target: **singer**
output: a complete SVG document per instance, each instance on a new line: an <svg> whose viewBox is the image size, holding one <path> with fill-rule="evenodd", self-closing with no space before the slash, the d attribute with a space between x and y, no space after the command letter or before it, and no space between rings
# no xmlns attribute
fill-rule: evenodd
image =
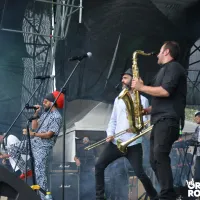
<svg viewBox="0 0 200 200"><path fill-rule="evenodd" d="M54 92L49 94L44 98L43 102L44 112L38 120L33 117L32 126L32 130L36 130L40 125L42 122L42 124L38 131L36 132L30 130L30 135L32 136L31 141L31 145L34 159L36 182L43 190L47 191L47 163L49 154L55 143L61 126L62 118L57 108L62 109L64 104L64 94L61 93L55 104L48 115L47 114L53 103L57 97L59 93L58 91L54 91ZM21 179L25 179L25 162L20 155L26 153L26 145L21 145L24 146L19 149L20 144L19 142L14 144L7 147L8 152L10 156L14 161L18 163L18 166L22 173L20 177ZM34 105L38 108L35 112L34 117L38 118L37 117L40 111L40 105ZM32 176L32 172L29 167L27 172L27 176ZM23 129L23 134L27 134L27 129ZM44 200L44 195L40 192L41 199ZM11 141L7 142L12 143ZM8 139L9 140L9 136Z"/></svg>

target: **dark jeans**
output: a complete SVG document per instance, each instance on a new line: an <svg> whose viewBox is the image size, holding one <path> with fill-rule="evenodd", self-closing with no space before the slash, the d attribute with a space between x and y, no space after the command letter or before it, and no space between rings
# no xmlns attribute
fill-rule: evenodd
<svg viewBox="0 0 200 200"><path fill-rule="evenodd" d="M143 155L142 146L141 144L134 145L128 148L127 154L125 155L120 152L115 144L111 143L108 143L99 158L97 162L95 167L96 185L96 199L99 200L104 200L104 171L107 166L112 162L117 159L123 156L124 156L128 159L131 164L136 175L139 178L143 185L147 193L150 197L154 197L158 194L157 193L152 184L149 178L145 173L142 164Z"/></svg>
<svg viewBox="0 0 200 200"><path fill-rule="evenodd" d="M179 135L179 125L177 121L173 119L163 119L161 120L155 124L152 130L150 138L150 161L152 168L154 171L160 185L161 189L159 199L164 200L175 200L176 196L175 192L173 188L173 177L171 168L170 163L170 159L169 155L171 150L172 144L178 139Z"/></svg>

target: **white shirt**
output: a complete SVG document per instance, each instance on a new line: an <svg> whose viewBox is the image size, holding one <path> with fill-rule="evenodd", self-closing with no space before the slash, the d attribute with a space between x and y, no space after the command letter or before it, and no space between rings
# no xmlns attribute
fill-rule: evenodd
<svg viewBox="0 0 200 200"><path fill-rule="evenodd" d="M127 111L126 106L123 100L122 99L118 99L118 97L116 97L114 104L113 109L110 120L108 125L107 132L107 136L112 136L124 130L129 129L129 124L127 116ZM138 134L130 133L127 132L122 135L118 137L113 140L113 143L116 144L117 139L119 139L123 142L128 140L132 138ZM141 103L143 107L144 108L150 107L149 106L149 104L148 99L141 95ZM142 137L141 137L130 144L127 146L131 146L142 142ZM143 116L143 118L144 122L148 120L149 120L149 116Z"/></svg>

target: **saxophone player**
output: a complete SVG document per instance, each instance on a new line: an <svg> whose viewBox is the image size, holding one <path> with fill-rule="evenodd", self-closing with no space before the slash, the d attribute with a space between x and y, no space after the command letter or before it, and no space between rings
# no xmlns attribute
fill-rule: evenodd
<svg viewBox="0 0 200 200"><path fill-rule="evenodd" d="M183 129L184 123L185 114L184 110L186 105L187 81L185 69L177 62L180 52L179 44L173 41L168 41L163 44L160 50L159 54L157 55L158 63L161 67L155 78L152 86L148 86L144 85L142 79L133 79L132 84L132 88L138 91L143 92L152 96L152 107L147 108L146 112L151 114L151 121L154 126L153 127L150 138L150 162L153 169L160 185L161 189L159 199L164 200L175 200L176 196L175 192L173 188L173 180L172 171L170 165L170 159L169 154L171 150L173 144L179 137L179 128Z"/></svg>
<svg viewBox="0 0 200 200"><path fill-rule="evenodd" d="M127 149L127 153L123 154L117 147L116 143L116 139L121 139L119 140L125 141L131 138L136 134L129 132L124 133L123 135L118 138L113 137L115 133L125 130L130 127L127 115L126 105L122 99L116 97L113 108L112 114L108 125L107 132L106 144L105 148L99 157L95 166L96 190L96 200L104 200L104 170L110 163L119 158L125 156L129 161L132 166L135 173L142 183L145 189L151 200L156 199L157 193L153 186L151 181L144 171L143 166L143 155L142 146L141 141L142 143L142 138L140 138L130 144ZM131 89L131 83L133 74L132 69L128 69L122 76L122 89L127 88L131 95L132 94ZM141 102L144 108L148 108L148 101L145 97L141 96ZM144 119L145 122L145 116Z"/></svg>

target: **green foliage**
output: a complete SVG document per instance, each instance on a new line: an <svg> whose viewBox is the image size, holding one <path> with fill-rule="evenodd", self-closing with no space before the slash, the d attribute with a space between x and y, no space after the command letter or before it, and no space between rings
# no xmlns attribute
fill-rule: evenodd
<svg viewBox="0 0 200 200"><path fill-rule="evenodd" d="M194 108L186 108L185 111L185 119L189 121L194 122L194 113L198 110Z"/></svg>

